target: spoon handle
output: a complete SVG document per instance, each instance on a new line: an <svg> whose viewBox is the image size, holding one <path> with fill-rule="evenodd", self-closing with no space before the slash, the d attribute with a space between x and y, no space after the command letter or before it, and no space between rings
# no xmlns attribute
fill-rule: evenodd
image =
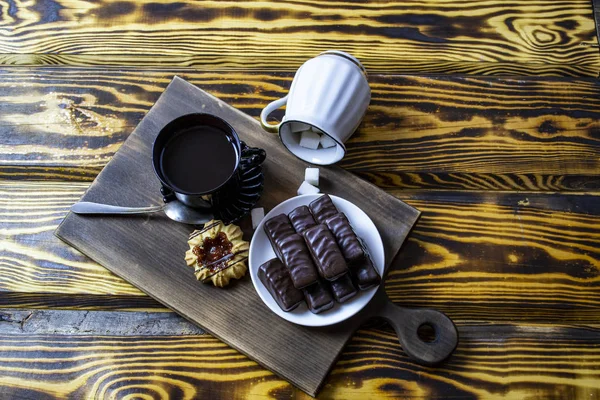
<svg viewBox="0 0 600 400"><path fill-rule="evenodd" d="M71 211L77 214L144 214L158 212L164 209L164 205L160 206L142 207L124 207L84 201L75 204L71 207Z"/></svg>

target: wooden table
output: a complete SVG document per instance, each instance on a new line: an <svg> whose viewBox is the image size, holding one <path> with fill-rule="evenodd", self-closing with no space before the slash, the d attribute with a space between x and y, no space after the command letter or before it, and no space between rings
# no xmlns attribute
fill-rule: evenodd
<svg viewBox="0 0 600 400"><path fill-rule="evenodd" d="M343 352L319 398L599 398L600 392L600 89L597 82L600 60L592 1L588 0L336 2L216 2L51 0L42 2L0 1L0 389L0 398L123 398L308 398L302 392L182 319L53 236L53 231L176 73L255 117L268 102L286 93L294 72L305 60L327 49L345 49L361 59L369 71L374 96L364 122L348 144L349 152L341 165L424 212L401 253L403 268L391 272L386 284L387 293L397 304L434 307L447 313L457 324L462 341L452 358L438 369L418 366L399 350L394 332L378 321L361 329Z"/></svg>

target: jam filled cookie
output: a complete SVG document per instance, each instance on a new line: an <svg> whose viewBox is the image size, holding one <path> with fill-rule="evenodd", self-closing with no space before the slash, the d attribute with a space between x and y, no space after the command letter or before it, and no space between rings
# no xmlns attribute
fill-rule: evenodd
<svg viewBox="0 0 600 400"><path fill-rule="evenodd" d="M248 268L247 263L249 244L242 239L243 234L240 228L234 224L226 225L220 220L212 220L205 224L203 229L194 231L190 236L188 243L190 247L185 256L186 263L190 266L194 267L196 278L204 283L212 282L215 286L224 287L233 279L238 279L244 276Z"/></svg>

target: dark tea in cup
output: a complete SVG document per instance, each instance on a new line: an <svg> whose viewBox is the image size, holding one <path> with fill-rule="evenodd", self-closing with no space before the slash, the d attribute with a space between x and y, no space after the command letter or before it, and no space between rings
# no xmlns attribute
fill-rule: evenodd
<svg viewBox="0 0 600 400"><path fill-rule="evenodd" d="M236 194L239 184L239 166L243 157L258 165L264 161L264 150L247 148L240 140L234 129L225 120L210 114L197 113L185 115L172 121L161 130L153 144L153 163L156 174L163 185L163 193L172 192L178 200L191 207L206 208L212 207L214 197L218 196L221 202Z"/></svg>
<svg viewBox="0 0 600 400"><path fill-rule="evenodd" d="M165 181L175 190L181 193L207 193L213 191L229 180L235 170L238 158L237 149L225 132L212 126L195 126L181 130L168 141L162 150L160 157L160 168Z"/></svg>

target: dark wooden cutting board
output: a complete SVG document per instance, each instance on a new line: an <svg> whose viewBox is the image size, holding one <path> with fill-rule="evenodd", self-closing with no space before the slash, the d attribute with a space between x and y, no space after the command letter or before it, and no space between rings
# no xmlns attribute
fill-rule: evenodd
<svg viewBox="0 0 600 400"><path fill-rule="evenodd" d="M190 227L172 221L162 214L142 217L118 216L81 216L70 212L56 231L57 236L111 271L260 364L314 396L346 343L365 318L365 312L333 327L311 328L295 325L276 316L260 300L248 276L222 290L196 281L192 269L185 264L184 259ZM308 164L288 153L275 134L265 132L254 119L176 76L166 90L83 196L83 200L123 206L147 206L161 203L160 186L152 168L151 159L152 144L160 129L175 117L194 112L205 112L217 115L229 122L247 144L267 150L267 159L264 165L265 185L263 196L259 203L267 212L279 203L295 195ZM321 169L321 190L348 199L366 212L374 222L382 236L388 268L419 215L417 210L352 174L334 166ZM197 173L210 166L197 165ZM245 236L250 240L252 232L246 229Z"/></svg>

